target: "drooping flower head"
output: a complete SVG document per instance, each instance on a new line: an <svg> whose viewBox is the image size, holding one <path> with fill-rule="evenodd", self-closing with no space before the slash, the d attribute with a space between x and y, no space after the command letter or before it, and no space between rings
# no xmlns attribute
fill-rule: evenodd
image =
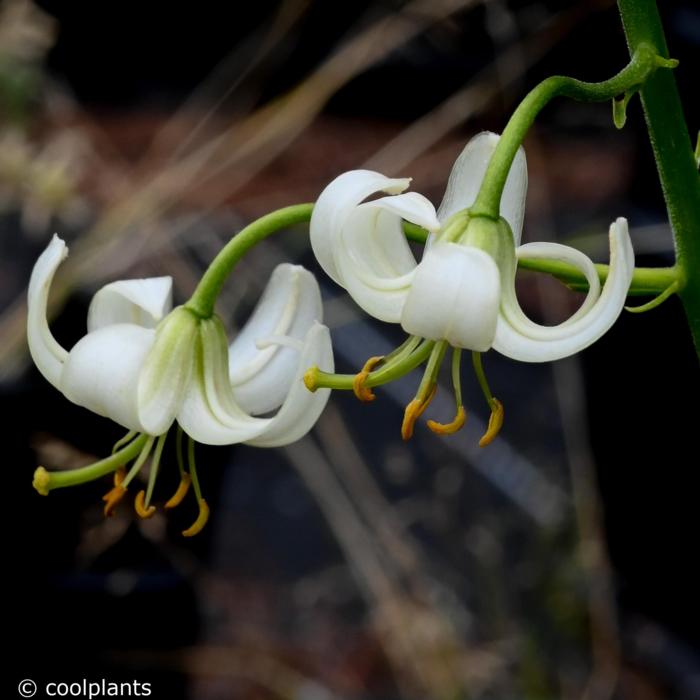
<svg viewBox="0 0 700 700"><path fill-rule="evenodd" d="M429 357L427 369L415 400L408 406L403 428L404 437L410 437L415 419L423 412L435 391L437 370L448 346L455 348L454 368L457 415L452 424L428 423L436 432L451 432L465 423L459 384L459 353L464 349L472 351L476 372L492 410L490 429L482 442L489 443L502 422L503 408L488 389L479 354L492 348L509 357L533 363L560 359L586 348L608 330L623 308L635 263L626 220L619 217L610 227L610 271L602 291L595 265L579 250L556 243L520 243L527 190L527 168L524 150L520 147L508 173L500 204L500 217L496 219L471 211L499 139L498 135L484 132L471 139L453 166L443 201L437 211L426 197L407 190L410 179L391 179L373 171L360 170L344 173L329 184L319 197L311 221L311 242L319 264L369 314L381 320L400 324L412 338L388 358L371 358L355 384L356 395L366 400L374 397L367 388L382 382L369 374L376 366L388 379L393 368L412 368ZM570 319L552 328L535 323L520 309L515 290L516 261L521 257L555 260L574 265L585 277L590 288L582 305ZM417 262L403 232L404 220L430 231L422 259ZM306 376L309 386L320 385L313 372ZM368 197L380 193L388 195L365 202Z"/></svg>
<svg viewBox="0 0 700 700"><path fill-rule="evenodd" d="M106 497L105 512L109 515L147 459L152 455L148 489L137 494L136 509L145 518L156 512L150 504L163 446L173 423L178 423L178 459L181 472L181 487L165 507L177 506L192 483L200 505L200 518L185 534L193 534L205 524L209 509L202 497L194 463L194 441L212 445L243 443L264 447L283 445L299 439L313 426L328 400L329 390L314 396L303 385L303 373L310 363L333 369L333 360L328 329L322 323L322 304L316 279L302 267L283 263L277 267L248 323L229 346L220 317L200 318L185 305L171 310L172 280L168 277L119 281L106 285L93 296L88 312L88 333L68 352L53 337L47 321L47 303L52 278L68 251L64 242L55 236L34 267L28 293L28 343L33 360L44 376L72 402L113 420L130 431L111 456L95 464L70 472L48 472L40 467L35 474L34 487L41 493L115 472L115 486ZM182 457L182 430L189 438L187 470ZM134 458L134 465L126 474L122 467Z"/></svg>

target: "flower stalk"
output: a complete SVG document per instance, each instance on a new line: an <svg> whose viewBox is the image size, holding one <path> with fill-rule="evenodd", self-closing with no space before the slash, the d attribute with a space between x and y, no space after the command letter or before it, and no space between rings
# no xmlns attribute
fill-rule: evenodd
<svg viewBox="0 0 700 700"><path fill-rule="evenodd" d="M637 91L660 68L674 68L678 62L660 55L653 44L641 40L634 48L630 63L612 78L601 82L591 83L564 76L551 76L532 89L515 110L504 130L487 169L481 188L471 209L472 215L498 219L501 199L509 171L516 154L526 135L540 111L555 97L562 96L576 100L592 102L613 100L620 95L628 95Z"/></svg>
<svg viewBox="0 0 700 700"><path fill-rule="evenodd" d="M256 220L244 228L229 241L216 257L202 277L194 293L185 306L202 319L208 319L213 315L215 303L226 280L236 264L250 249L269 236L281 229L309 221L314 206L311 202L287 207L272 212Z"/></svg>

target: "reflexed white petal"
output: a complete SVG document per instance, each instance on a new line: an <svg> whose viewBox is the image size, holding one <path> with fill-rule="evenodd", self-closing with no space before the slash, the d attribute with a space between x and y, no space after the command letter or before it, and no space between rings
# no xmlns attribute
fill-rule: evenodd
<svg viewBox="0 0 700 700"><path fill-rule="evenodd" d="M537 242L522 245L516 251L516 258L553 260L571 264L583 273L587 280L589 287L586 297L577 311L568 319L557 327L562 329L562 334L567 335L566 326L585 316L598 299L600 295L600 281L594 264L588 256L574 248L556 243L546 242ZM517 301L514 285L504 285L503 296L503 309L504 315L513 327L535 338L539 337L551 339L553 327L544 327L531 321L522 311ZM544 335L538 335L544 328Z"/></svg>
<svg viewBox="0 0 700 700"><path fill-rule="evenodd" d="M444 223L454 214L473 205L480 188L491 157L500 137L492 132L481 132L471 139L453 165L444 197L438 211L438 219ZM522 231L528 180L526 158L524 150L521 146L517 152L507 178L501 202L500 215L510 224L514 237L516 247L520 242Z"/></svg>
<svg viewBox="0 0 700 700"><path fill-rule="evenodd" d="M367 202L360 206L371 207L378 207L393 214L397 217L407 220L432 232L438 231L441 224L433 205L426 197L416 192L405 193L381 198ZM387 245L387 252L392 253L395 246Z"/></svg>
<svg viewBox="0 0 700 700"><path fill-rule="evenodd" d="M156 337L152 350L145 359L138 384L137 394L139 418L146 432L152 435L160 435L169 428L178 412L193 370L196 337L199 321L182 306L172 312L159 326L155 332Z"/></svg>
<svg viewBox="0 0 700 700"><path fill-rule="evenodd" d="M167 277L115 281L101 288L93 297L88 312L88 333L111 324L130 323L153 329L157 324L172 308L172 277Z"/></svg>
<svg viewBox="0 0 700 700"><path fill-rule="evenodd" d="M517 300L514 295L504 300L504 306L498 320L494 349L507 356L520 361L541 362L556 360L573 354L585 348L603 335L617 319L624 305L634 269L634 254L630 240L626 218L619 218L610 226L610 270L601 294L585 315L579 316L574 321L551 327L540 326L528 320L528 324L523 323L521 316L525 318L520 310L514 311Z"/></svg>
<svg viewBox="0 0 700 700"><path fill-rule="evenodd" d="M314 254L324 271L337 283L344 286L336 266L335 257L336 249L343 225L354 208L370 195L379 192L385 192L389 194L396 194L406 189L410 183L410 178L393 179L388 178L374 171L362 170L353 170L340 175L325 188L315 203L310 223L310 240Z"/></svg>
<svg viewBox="0 0 700 700"><path fill-rule="evenodd" d="M304 436L314 425L325 407L330 395L330 389L319 389L312 393L304 386L303 375L310 366L317 366L324 372L334 372L334 364L330 334L326 326L316 323L307 333L302 351L299 355L297 371L291 385L291 389L278 413L272 418L264 431L258 437L245 441L249 444L261 447L274 447L292 443Z"/></svg>
<svg viewBox="0 0 700 700"><path fill-rule="evenodd" d="M213 319L201 323L200 340L195 375L188 389L178 420L185 431L197 441L207 444L229 444L243 442L264 446L282 445L298 439L310 429L325 405L329 390L320 390L312 395L303 384L303 374L311 365L318 364L323 370L334 371L328 329L320 324L314 324L306 336L291 389L280 410L273 418L254 418L249 416L235 403L228 381L228 355L222 326Z"/></svg>
<svg viewBox="0 0 700 700"><path fill-rule="evenodd" d="M137 387L140 372L144 362L155 341L155 331L130 324L119 324L106 327L86 335L73 347L63 367L59 388L69 400L102 416L108 417L130 430L145 431L144 427L139 418L137 400Z"/></svg>
<svg viewBox="0 0 700 700"><path fill-rule="evenodd" d="M452 346L483 352L490 348L495 334L500 298L500 274L494 260L482 250L451 243L442 243L437 241L425 254L415 273L412 285L403 310L401 325L407 333L434 340L447 340Z"/></svg>
<svg viewBox="0 0 700 700"><path fill-rule="evenodd" d="M284 263L275 269L266 288L250 318L229 348L229 375L236 403L245 411L254 415L272 411L282 404L296 372L298 361L298 351L294 348L273 343L263 348L258 348L258 343L281 336L302 341L310 327L317 321L322 321L323 309L319 287L313 275L302 267Z"/></svg>
<svg viewBox="0 0 700 700"><path fill-rule="evenodd" d="M344 286L355 302L369 314L383 321L398 322L416 264L415 259L403 233L400 215L384 207L385 199L396 199L405 195L398 195L393 198L387 198L358 206L348 218L336 252L336 263Z"/></svg>
<svg viewBox="0 0 700 700"><path fill-rule="evenodd" d="M55 271L67 255L67 248L63 240L54 235L46 250L41 254L34 266L29 285L28 296L27 336L30 353L35 364L46 379L55 386L59 387L62 369L68 353L54 338L49 328L47 318L47 307L49 290Z"/></svg>

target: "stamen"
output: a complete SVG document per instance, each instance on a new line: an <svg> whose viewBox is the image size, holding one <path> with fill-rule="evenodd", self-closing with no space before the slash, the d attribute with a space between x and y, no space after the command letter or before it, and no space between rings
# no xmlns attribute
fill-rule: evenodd
<svg viewBox="0 0 700 700"><path fill-rule="evenodd" d="M441 341L433 345L422 379L415 397L406 407L401 429L402 438L406 441L412 437L414 430L415 423L425 410L432 400L437 390L437 378L441 363L448 346L447 341Z"/></svg>
<svg viewBox="0 0 700 700"><path fill-rule="evenodd" d="M434 385L431 391L426 398L422 400L418 398L413 399L406 407L401 429L401 434L404 441L408 441L413 435L415 423L431 402L435 395L437 390L437 385Z"/></svg>
<svg viewBox="0 0 700 700"><path fill-rule="evenodd" d="M114 472L113 481L115 487L121 486L126 476L126 472L125 467L121 466Z"/></svg>
<svg viewBox="0 0 700 700"><path fill-rule="evenodd" d="M144 490L140 490L135 498L134 507L137 514L143 519L147 519L151 517L155 514L156 510L155 506L151 505L146 506L145 502L146 494Z"/></svg>
<svg viewBox="0 0 700 700"><path fill-rule="evenodd" d="M353 391L358 400L365 402L370 402L375 400L376 396L370 388L363 386L373 368L384 359L384 356L373 356L366 361L362 369L355 377L353 384Z"/></svg>
<svg viewBox="0 0 700 700"><path fill-rule="evenodd" d="M126 490L131 482L139 472L148 458L156 438L152 436L148 436L146 441L138 457L122 482L119 487Z"/></svg>
<svg viewBox="0 0 700 700"><path fill-rule="evenodd" d="M504 418L504 409L502 403L494 397L491 391L486 378L481 359L481 353L477 352L472 352L473 365L477 379L487 402L491 409L487 430L478 443L480 447L484 447L491 443L498 434L503 424Z"/></svg>
<svg viewBox="0 0 700 700"><path fill-rule="evenodd" d="M154 455L151 461L149 477L145 498L145 508L148 509L152 498L154 488L157 478L162 454L168 433L166 432L159 437L156 443Z"/></svg>
<svg viewBox="0 0 700 700"><path fill-rule="evenodd" d="M106 494L101 498L105 502L104 511L104 517L110 517L114 515L114 511L119 502L123 499L127 492L126 488L120 485L114 487Z"/></svg>
<svg viewBox="0 0 700 700"><path fill-rule="evenodd" d="M185 537L191 537L201 532L208 521L210 512L208 505L203 498L198 498L199 511L198 516L194 523L188 528L181 533Z"/></svg>
<svg viewBox="0 0 700 700"><path fill-rule="evenodd" d="M432 419L427 421L427 425L430 430L439 435L447 435L452 434L460 430L464 425L466 421L466 412L463 406L459 406L455 418L449 423L444 424L433 420Z"/></svg>
<svg viewBox="0 0 700 700"><path fill-rule="evenodd" d="M181 475L181 480L175 493L164 505L165 510L170 510L178 506L184 499L189 490L191 483L191 479L189 474L185 473Z"/></svg>
<svg viewBox="0 0 700 700"><path fill-rule="evenodd" d="M178 423L176 434L176 456L178 468L180 472L181 477L186 474L184 463L183 448L183 440L184 432L181 426Z"/></svg>
<svg viewBox="0 0 700 700"><path fill-rule="evenodd" d="M463 405L461 387L461 349L455 347L453 350L451 374L454 391L457 410L455 418L449 423L443 424L433 420L428 420L427 424L430 430L437 434L442 435L453 434L462 428L466 421L466 412Z"/></svg>
<svg viewBox="0 0 700 700"><path fill-rule="evenodd" d="M115 453L122 447L127 444L138 435L138 431L133 430L130 431L115 443L112 449L111 454Z"/></svg>
<svg viewBox="0 0 700 700"><path fill-rule="evenodd" d="M196 468L195 457L195 441L190 437L188 443L188 467L199 508L199 513L195 522L187 529L182 532L183 537L190 537L199 533L205 526L209 518L209 507L202 495Z"/></svg>
<svg viewBox="0 0 700 700"><path fill-rule="evenodd" d="M482 437L479 442L479 447L484 447L491 443L498 434L503 424L504 416L504 408L500 401L494 398L492 401L491 407L492 411L490 416L486 433Z"/></svg>
<svg viewBox="0 0 700 700"><path fill-rule="evenodd" d="M187 454L188 460L188 470L192 480L192 484L198 501L203 500L195 463L195 442L190 436L188 439L188 450Z"/></svg>

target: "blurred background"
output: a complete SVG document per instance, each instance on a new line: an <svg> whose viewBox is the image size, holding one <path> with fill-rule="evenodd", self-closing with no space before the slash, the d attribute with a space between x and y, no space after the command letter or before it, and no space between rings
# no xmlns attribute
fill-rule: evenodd
<svg viewBox="0 0 700 700"><path fill-rule="evenodd" d="M87 305L98 286L119 278L173 275L177 301L184 301L219 248L247 222L277 207L313 200L329 180L344 170L361 167L413 178L413 188L439 202L452 163L469 137L483 129L499 131L525 92L553 72L599 81L627 62L626 46L613 2L398 0L161 3L3 0L0 4L0 381L6 484L5 624L11 656L2 697L16 697L19 679L150 681L154 698L201 700L284 698L289 700L630 699L700 698L697 452L699 371L680 305L673 299L648 315L624 315L603 339L577 357L546 365L517 364L491 352L484 360L492 388L507 408L502 435L484 451L477 444L489 416L476 382L466 369L463 380L469 419L462 433L441 439L421 425L408 445L399 438L403 407L416 391L419 373L377 391L377 401L363 406L349 393L335 393L312 435L282 450L198 447L199 472L213 516L202 534L188 541L179 534L195 517L194 505L141 522L125 503L111 520L102 518L101 498L110 480L39 496L30 488L34 467L76 467L104 456L121 433L117 426L69 403L29 364L25 341L26 287L33 262L56 230L71 249L52 288L53 331L67 348L84 334ZM613 129L610 104L552 103L525 142L531 174L524 240L563 240L606 262L606 228L617 215L629 218L639 264L666 265L673 261L672 242L639 102L634 99L623 131ZM283 260L298 261L317 272L304 226L261 244L232 275L219 306L232 332L246 319L274 265ZM332 282L319 274L339 371L357 372L368 355L382 354L403 340L396 328L366 318ZM700 120L697 86L700 8L695 1L670 0L661 9L693 140ZM549 324L564 319L581 298L544 276L519 273L520 300L531 317ZM156 500L165 500L178 483L174 456L166 449ZM435 419L450 420L453 408L447 387L430 407Z"/></svg>

